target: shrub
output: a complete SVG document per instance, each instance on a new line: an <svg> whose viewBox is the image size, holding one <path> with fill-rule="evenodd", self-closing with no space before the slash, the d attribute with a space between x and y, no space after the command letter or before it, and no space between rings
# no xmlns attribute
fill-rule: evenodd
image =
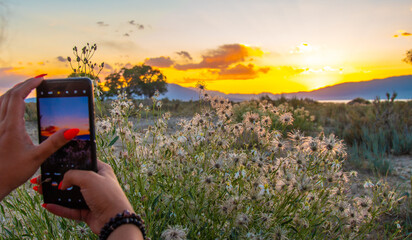
<svg viewBox="0 0 412 240"><path fill-rule="evenodd" d="M347 103L348 105L361 104L370 104L370 101L367 100L363 98L357 97L359 98L356 98Z"/></svg>
<svg viewBox="0 0 412 240"><path fill-rule="evenodd" d="M138 119L143 113L141 109L135 108L133 102L122 95L111 103L110 116L101 118L97 123L98 135L97 142L99 158L111 164L135 210L145 218L148 234L153 239L167 239L173 231L183 238L194 239L363 239L377 226L376 222L381 216L394 208L400 198L386 183L368 183L366 195L359 197L349 197L350 183L356 172L343 172L342 165L346 157L345 144L333 135L322 134L306 138L300 130L293 129L284 135L281 130L291 126L291 122L279 117L280 131L266 121L276 107L263 104L260 114L248 112L239 123L233 114L233 106L228 100L220 99L210 102L211 108L202 109L202 114L196 114L190 119L181 121L178 131L167 135L169 113L155 114L156 121L145 129L136 128L130 117L134 116ZM55 217L39 209L40 197L32 195L24 185L1 203L3 218L1 222L1 233L5 238L70 239L96 238L84 226L67 220ZM160 102L154 97L152 106L147 108L157 112ZM289 107L282 110L286 117L294 116ZM397 236L401 230L396 230L386 235ZM239 147L239 139L249 147Z"/></svg>

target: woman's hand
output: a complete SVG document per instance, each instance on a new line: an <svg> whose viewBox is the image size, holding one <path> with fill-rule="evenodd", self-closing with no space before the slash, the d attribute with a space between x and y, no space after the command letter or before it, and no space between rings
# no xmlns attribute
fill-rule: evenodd
<svg viewBox="0 0 412 240"><path fill-rule="evenodd" d="M127 198L120 186L112 169L108 164L98 161L97 164L98 172L79 170L70 170L66 172L59 188L59 189L63 190L73 186L78 186L89 208L90 209L72 209L54 204L44 204L43 206L50 212L59 216L71 219L85 221L94 233L99 234L102 227L113 217L117 214L127 210L130 212L134 212L133 208ZM40 183L40 176L32 182ZM42 190L40 185L37 191L41 193ZM140 231L138 231L137 227L134 227L141 237L142 238Z"/></svg>
<svg viewBox="0 0 412 240"><path fill-rule="evenodd" d="M41 144L37 146L33 144L26 130L24 118L25 108L25 104L24 100L32 90L38 86L43 80L44 74L35 78L29 79L24 82L20 83L8 91L0 97L0 201L13 190L28 180L48 157L69 141L76 134L64 134L65 129L60 130L51 136Z"/></svg>

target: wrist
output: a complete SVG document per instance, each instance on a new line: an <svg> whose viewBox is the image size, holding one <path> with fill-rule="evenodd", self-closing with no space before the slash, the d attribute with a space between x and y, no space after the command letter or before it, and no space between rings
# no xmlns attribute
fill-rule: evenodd
<svg viewBox="0 0 412 240"><path fill-rule="evenodd" d="M109 220L103 227L100 231L99 236L100 240L112 239L116 239L120 236L129 236L125 233L128 232L133 233L132 237L138 237L138 239L146 239L146 232L144 220L140 216L125 210L124 212L118 213ZM120 227L125 230L116 232L115 236L119 236L114 238L112 235L114 231ZM132 227L122 227L125 225L132 225ZM138 228L137 230L134 228ZM135 239L137 238L132 238Z"/></svg>
<svg viewBox="0 0 412 240"><path fill-rule="evenodd" d="M114 206L116 207L111 207L105 211L101 218L101 225L103 228L104 224L105 224L109 222L111 218L114 218L117 214L122 213L126 210L131 213L135 213L134 209L132 208L130 204L122 204L124 205Z"/></svg>
<svg viewBox="0 0 412 240"><path fill-rule="evenodd" d="M141 231L138 227L132 224L125 224L117 228L111 233L107 239L110 240L120 239L125 240L134 240L139 239L143 240L144 239Z"/></svg>

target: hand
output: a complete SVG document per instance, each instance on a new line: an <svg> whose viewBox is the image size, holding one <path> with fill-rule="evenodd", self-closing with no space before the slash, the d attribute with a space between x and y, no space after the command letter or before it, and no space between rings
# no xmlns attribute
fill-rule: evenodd
<svg viewBox="0 0 412 240"><path fill-rule="evenodd" d="M112 169L108 164L98 161L97 164L98 172L79 170L70 170L66 172L62 181L60 189L66 189L74 185L80 187L80 190L89 208L90 209L72 209L54 204L44 204L43 207L53 214L70 219L85 221L94 233L98 234L103 226L113 217L117 214L127 210L130 212L134 212L133 208L127 198L120 186ZM40 183L40 176L31 182ZM41 185L37 189L38 193L42 193Z"/></svg>
<svg viewBox="0 0 412 240"><path fill-rule="evenodd" d="M20 83L8 91L0 97L0 201L13 190L28 180L48 157L69 141L73 136L68 140L64 137L65 128L58 131L41 144L37 146L33 144L26 130L24 118L25 108L25 104L24 100L32 90L38 86L43 80L43 74L35 78L29 79L24 82Z"/></svg>

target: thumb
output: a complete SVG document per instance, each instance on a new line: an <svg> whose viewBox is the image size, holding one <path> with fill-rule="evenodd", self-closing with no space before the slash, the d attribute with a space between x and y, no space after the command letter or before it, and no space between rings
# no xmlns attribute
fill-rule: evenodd
<svg viewBox="0 0 412 240"><path fill-rule="evenodd" d="M56 132L49 137L43 142L35 148L35 153L36 159L41 160L42 162L55 152L62 147L72 139L79 133L79 129L75 128L71 129L62 129Z"/></svg>
<svg viewBox="0 0 412 240"><path fill-rule="evenodd" d="M62 181L60 184L59 188L60 190L64 190L72 186L77 186L81 188L79 189L84 189L93 184L94 180L99 177L102 177L93 171L83 170L70 170L65 173Z"/></svg>

